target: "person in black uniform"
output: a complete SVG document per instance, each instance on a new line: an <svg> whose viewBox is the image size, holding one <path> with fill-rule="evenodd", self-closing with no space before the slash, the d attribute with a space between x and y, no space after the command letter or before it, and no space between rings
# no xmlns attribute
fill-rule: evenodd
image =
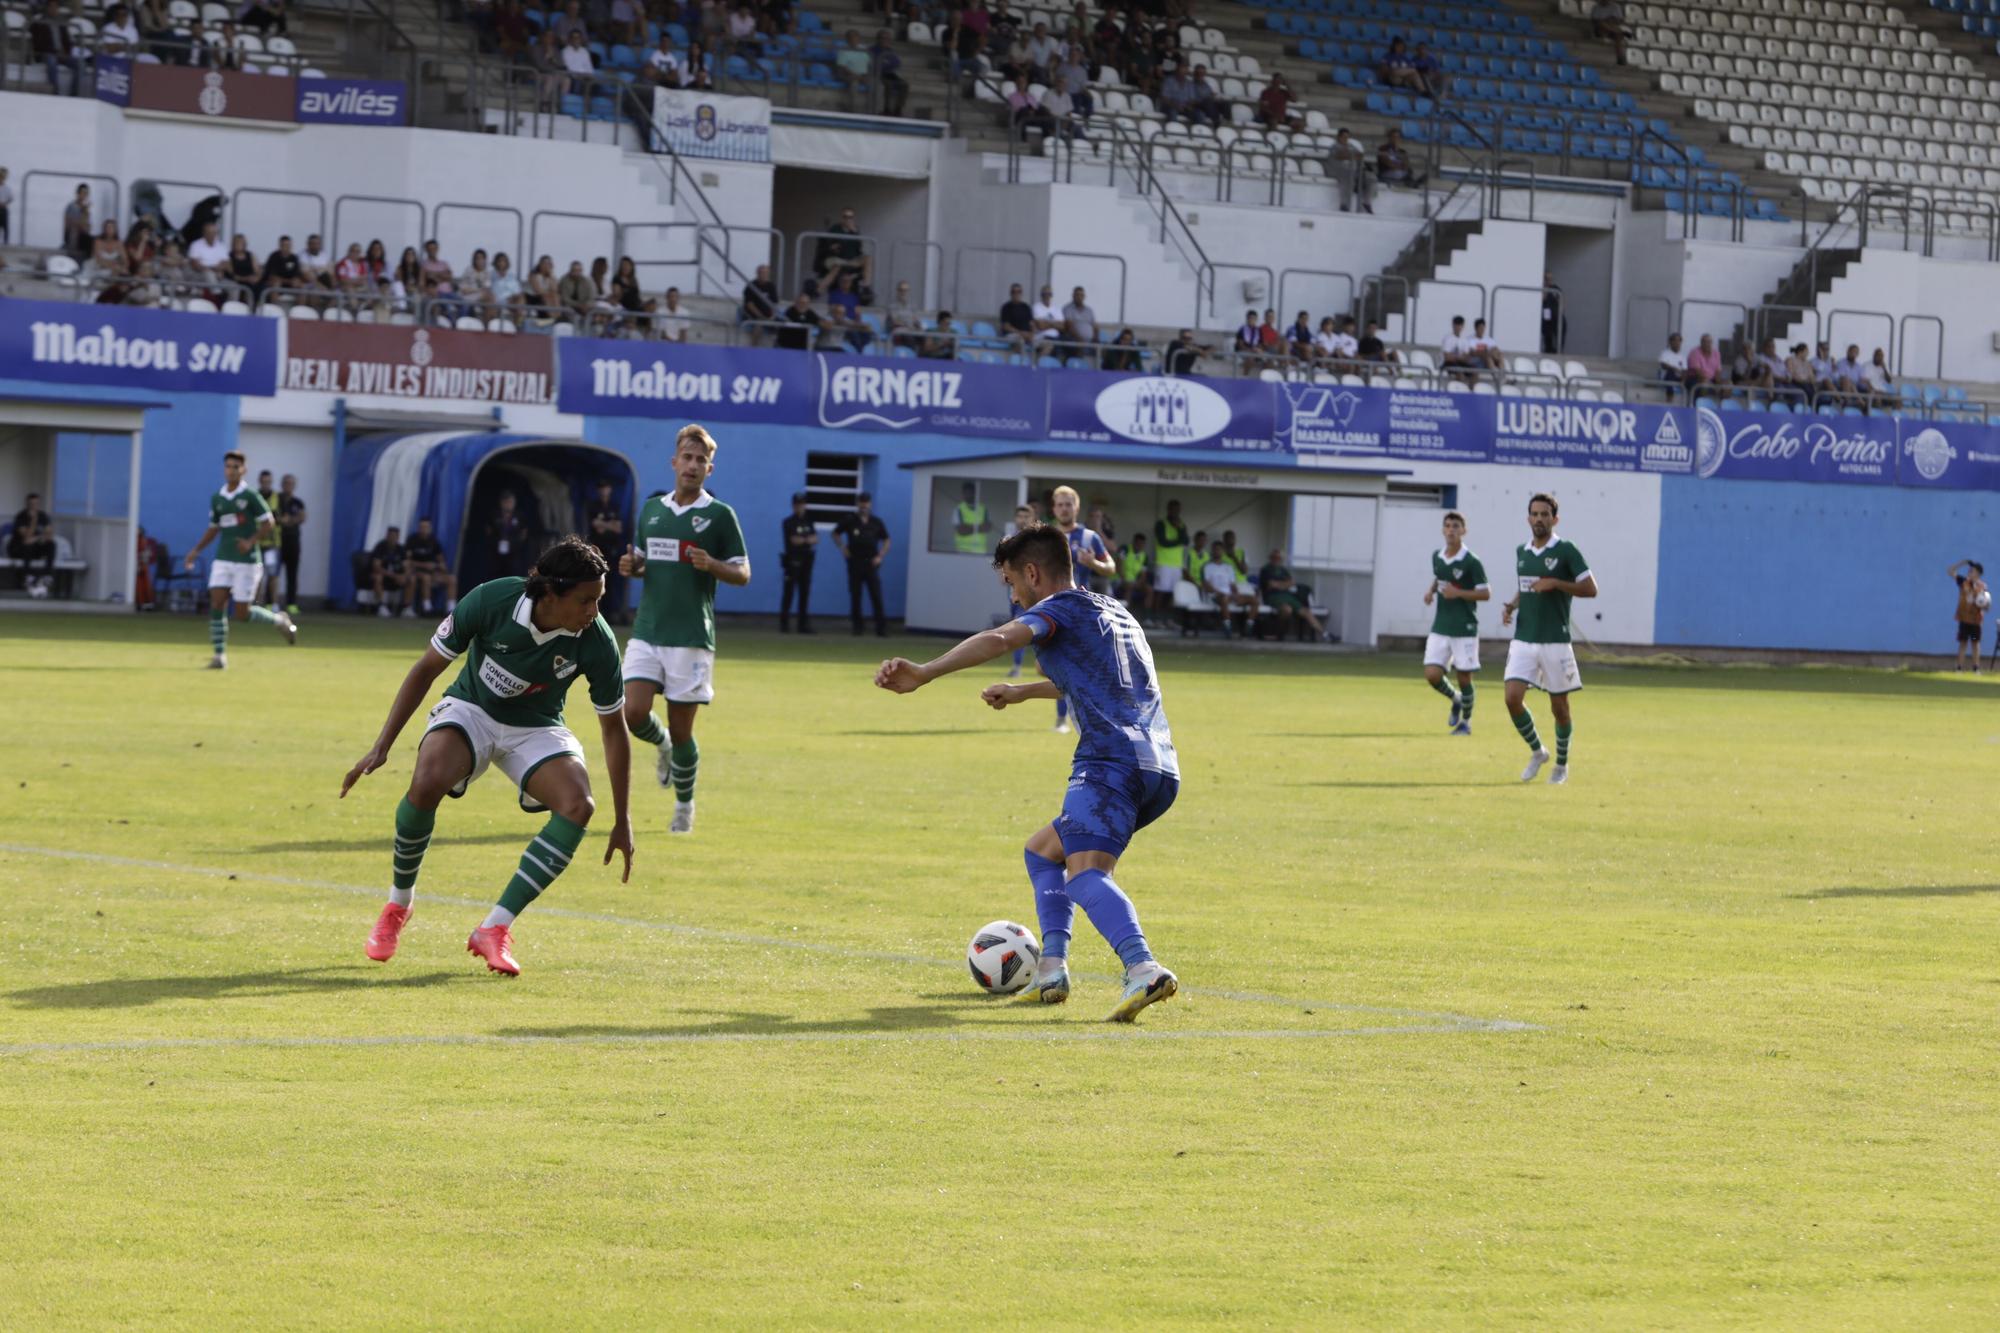
<svg viewBox="0 0 2000 1333"><path fill-rule="evenodd" d="M815 523L808 515L808 497L806 491L793 494L791 514L781 521L782 546L781 563L784 577L781 597L780 632L789 632L791 607L796 594L798 630L803 634L815 633L810 623L809 601L818 535Z"/></svg>
<svg viewBox="0 0 2000 1333"><path fill-rule="evenodd" d="M833 540L847 562L853 634L863 634L862 595L865 588L873 600L876 631L879 637L888 637L879 569L892 543L882 519L872 514L872 496L864 491L857 498L856 512L841 519L834 529Z"/></svg>
<svg viewBox="0 0 2000 1333"><path fill-rule="evenodd" d="M524 575L530 564L527 545L530 534L526 523L517 510L517 502L513 491L503 491L498 498L496 511L486 525L492 578Z"/></svg>
<svg viewBox="0 0 2000 1333"><path fill-rule="evenodd" d="M419 518L416 530L407 540L404 547L404 570L414 594L412 602L423 614L435 614L432 598L434 590L442 589L445 597L444 612L451 613L456 607L456 579L450 570L441 544L428 517Z"/></svg>
<svg viewBox="0 0 2000 1333"><path fill-rule="evenodd" d="M402 593L406 585L404 566L406 558L400 528L391 525L383 538L370 550L370 566L372 586L379 617L388 618L394 614L389 604L388 591ZM415 611L405 598L403 614L414 619Z"/></svg>
<svg viewBox="0 0 2000 1333"><path fill-rule="evenodd" d="M621 622L624 618L624 578L616 573L617 561L627 548L626 525L622 508L613 500L614 486L610 480L600 480L597 484L595 498L588 507L589 541L605 558L611 569L607 577L607 589L602 604L611 620Z"/></svg>
<svg viewBox="0 0 2000 1333"><path fill-rule="evenodd" d="M279 532L279 561L285 580L286 610L291 615L298 615L298 587L301 552L301 535L299 530L307 516L307 505L296 493L296 476L287 473L282 478L274 512Z"/></svg>

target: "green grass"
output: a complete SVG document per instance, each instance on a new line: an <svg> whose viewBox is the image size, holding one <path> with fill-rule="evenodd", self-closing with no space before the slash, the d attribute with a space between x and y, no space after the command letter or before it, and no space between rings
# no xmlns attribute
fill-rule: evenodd
<svg viewBox="0 0 2000 1333"><path fill-rule="evenodd" d="M343 803L334 797L422 640L418 626L314 620L297 650L239 626L227 676L206 675L201 621L11 618L0 638L0 685L9 701L1 842L0 869L0 1327L705 1326L1451 1327L1992 1326L2000 1314L1996 935L2000 896L1985 808L2000 729L1985 683L1872 672L1585 669L1571 785L1527 787L1491 668L1470 741L1454 740L1409 660L1160 651L1186 781L1178 807L1139 839L1119 875L1188 991L1129 1032L1104 1028L1115 960L1085 928L1076 999L1062 1010L977 997L958 959L972 928L999 915L1034 921L1018 847L1059 801L1068 755L1043 706L997 715L977 704L978 672L899 699L868 686L875 642L726 631L717 705L704 717L700 832L668 842L669 799L641 772L633 883L601 868L603 826L517 931L521 980L488 977L462 945L534 828L497 774L443 811L401 954L385 968L362 959L415 738Z"/></svg>

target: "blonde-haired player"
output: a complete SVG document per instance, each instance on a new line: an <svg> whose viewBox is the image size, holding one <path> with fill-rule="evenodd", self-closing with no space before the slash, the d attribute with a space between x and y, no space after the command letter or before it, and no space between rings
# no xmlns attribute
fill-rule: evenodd
<svg viewBox="0 0 2000 1333"><path fill-rule="evenodd" d="M1069 485L1060 485L1053 492L1050 500L1055 524L1069 542L1077 587L1092 588L1091 578L1110 579L1116 577L1117 565L1102 535L1078 522L1081 505L1079 493ZM1069 732L1069 701L1066 695L1057 695L1055 732ZM1093 590L1106 591L1101 585Z"/></svg>
<svg viewBox="0 0 2000 1333"><path fill-rule="evenodd" d="M751 580L750 560L736 513L704 488L715 467L716 442L701 425L687 425L677 435L674 454L675 490L647 500L638 515L635 543L619 558L619 573L642 580L639 607L623 659L626 724L634 737L659 747L657 780L676 789L676 804L669 833L692 832L699 751L693 733L698 707L712 701L715 648L714 600L717 581L741 587ZM665 693L668 719L664 732L652 709L655 696Z"/></svg>

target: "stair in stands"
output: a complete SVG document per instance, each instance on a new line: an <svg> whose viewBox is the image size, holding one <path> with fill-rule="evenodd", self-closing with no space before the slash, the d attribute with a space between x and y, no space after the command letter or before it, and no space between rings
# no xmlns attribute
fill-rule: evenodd
<svg viewBox="0 0 2000 1333"><path fill-rule="evenodd" d="M1365 306L1386 329L1392 316L1405 315L1409 295L1446 266L1456 254L1466 249L1483 224L1479 219L1439 219L1432 221L1414 237L1394 262L1383 271L1384 278L1401 278L1401 282L1383 282L1376 301Z"/></svg>
<svg viewBox="0 0 2000 1333"><path fill-rule="evenodd" d="M1779 327L1789 329L1801 312L1815 308L1818 302L1863 254L1859 248L1820 248L1809 251L1777 286L1763 296L1759 309L1773 309L1795 318L1785 318ZM1734 328L1731 341L1732 347L1743 347L1750 330L1740 321ZM1753 322L1766 336L1772 336L1770 322L1753 317Z"/></svg>

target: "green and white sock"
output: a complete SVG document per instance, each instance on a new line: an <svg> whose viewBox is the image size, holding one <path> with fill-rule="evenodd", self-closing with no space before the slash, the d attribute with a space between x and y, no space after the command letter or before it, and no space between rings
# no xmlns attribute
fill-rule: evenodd
<svg viewBox="0 0 2000 1333"><path fill-rule="evenodd" d="M489 927L508 925L564 871L584 836L585 827L553 813L543 828L524 851L515 873L495 906L482 924Z"/></svg>
<svg viewBox="0 0 2000 1333"><path fill-rule="evenodd" d="M1531 750L1539 752L1542 748L1532 715L1525 707L1520 713L1511 715L1513 723L1524 741Z"/></svg>
<svg viewBox="0 0 2000 1333"><path fill-rule="evenodd" d="M1459 692L1459 703L1462 719L1469 722L1472 715L1475 696L1475 687L1473 683L1469 682L1462 686Z"/></svg>
<svg viewBox="0 0 2000 1333"><path fill-rule="evenodd" d="M666 737L665 731L657 717L649 711L640 725L627 728L632 736L651 745L659 746L665 743Z"/></svg>
<svg viewBox="0 0 2000 1333"><path fill-rule="evenodd" d="M1443 677L1428 682L1434 690L1450 700L1455 706L1460 704L1459 695Z"/></svg>
<svg viewBox="0 0 2000 1333"><path fill-rule="evenodd" d="M278 617L272 608L256 604L252 604L249 608L249 618L253 623L270 624L275 625Z"/></svg>
<svg viewBox="0 0 2000 1333"><path fill-rule="evenodd" d="M1555 762L1558 767L1566 766L1568 759L1569 749L1573 726L1567 723L1558 723L1555 732L1556 741Z"/></svg>
<svg viewBox="0 0 2000 1333"><path fill-rule="evenodd" d="M410 906L413 900L414 885L434 827L436 810L423 810L414 806L406 797L399 802L395 815L395 838L392 862L392 889L389 901L404 907Z"/></svg>
<svg viewBox="0 0 2000 1333"><path fill-rule="evenodd" d="M679 801L685 803L692 802L694 798L700 753L698 745L691 736L687 741L672 746L669 753L670 777Z"/></svg>
<svg viewBox="0 0 2000 1333"><path fill-rule="evenodd" d="M228 620L226 611L212 609L209 626L212 650L216 656L220 657L226 654L228 634Z"/></svg>

